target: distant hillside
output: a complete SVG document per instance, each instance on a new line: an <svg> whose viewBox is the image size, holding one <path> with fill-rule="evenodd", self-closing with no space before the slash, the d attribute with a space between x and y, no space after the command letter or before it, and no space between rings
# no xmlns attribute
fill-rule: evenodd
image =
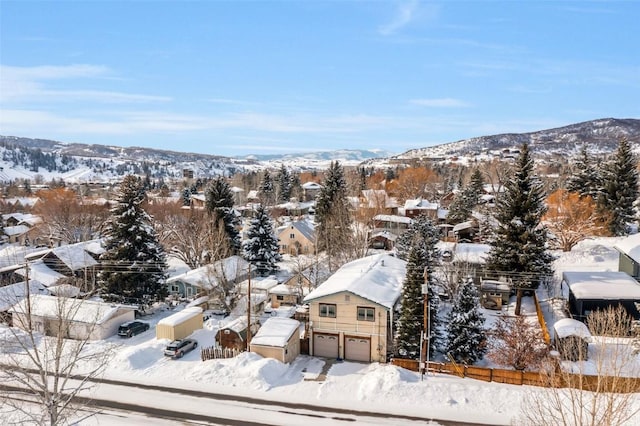
<svg viewBox="0 0 640 426"><path fill-rule="evenodd" d="M624 137L634 146L636 151L640 151L640 119L626 119L605 118L570 125L558 128L527 133L516 133L477 137L450 143L429 147L410 150L393 158L400 159L425 158L445 158L453 156L470 156L492 151L498 151L519 146L525 143L529 144L530 149L534 155L539 156L561 155L570 157L579 152L582 146L586 144L589 151L594 154L609 153L615 150L620 139Z"/></svg>

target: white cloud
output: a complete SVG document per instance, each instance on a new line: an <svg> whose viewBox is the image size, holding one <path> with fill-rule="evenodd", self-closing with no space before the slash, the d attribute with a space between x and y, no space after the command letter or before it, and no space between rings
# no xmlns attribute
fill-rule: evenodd
<svg viewBox="0 0 640 426"><path fill-rule="evenodd" d="M169 97L101 90L49 89L48 82L70 79L74 81L81 79L112 78L112 72L108 67L82 64L64 66L53 66L17 67L0 65L0 72L2 87L0 94L0 101L4 104L24 102L45 102L53 99L57 102L86 101L109 103L149 102L166 102L172 99Z"/></svg>
<svg viewBox="0 0 640 426"><path fill-rule="evenodd" d="M379 27L379 33L386 36L396 32L411 22L418 8L419 4L418 0L410 0L410 1L401 3L398 8L394 17L390 22Z"/></svg>
<svg viewBox="0 0 640 426"><path fill-rule="evenodd" d="M410 100L411 104L427 107L440 108L466 108L471 106L470 104L464 101L458 99L450 98L434 98L430 99L414 99Z"/></svg>

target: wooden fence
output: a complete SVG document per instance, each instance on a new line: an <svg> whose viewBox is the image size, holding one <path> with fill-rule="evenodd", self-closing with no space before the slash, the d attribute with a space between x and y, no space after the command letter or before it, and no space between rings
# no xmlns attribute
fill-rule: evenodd
<svg viewBox="0 0 640 426"><path fill-rule="evenodd" d="M543 315L542 311L536 292L533 292L533 297L536 309L537 316L542 332L544 340L547 345L551 344L550 336L546 322Z"/></svg>
<svg viewBox="0 0 640 426"><path fill-rule="evenodd" d="M202 361L214 359L218 359L233 358L245 351L243 351L232 348L211 347L201 348L201 357Z"/></svg>
<svg viewBox="0 0 640 426"><path fill-rule="evenodd" d="M569 387L586 390L608 392L640 392L640 378L633 377L596 376L565 373L546 375L539 372L510 370L480 367L449 363L428 362L428 372L454 375L464 378L470 378L483 381L519 385L528 385L546 387ZM419 364L418 360L391 358L391 364L413 371L419 371Z"/></svg>

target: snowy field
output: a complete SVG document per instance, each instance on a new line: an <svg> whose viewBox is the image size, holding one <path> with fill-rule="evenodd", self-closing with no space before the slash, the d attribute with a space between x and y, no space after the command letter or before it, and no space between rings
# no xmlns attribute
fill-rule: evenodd
<svg viewBox="0 0 640 426"><path fill-rule="evenodd" d="M535 387L496 384L444 375L428 375L422 380L419 374L389 365L331 361L330 368L327 360L301 355L290 366L250 353L245 353L233 359L201 362L199 350L188 353L179 361L163 357L163 349L169 340L157 340L152 326L151 330L128 339L122 339L117 336L91 344L91 350L100 351L108 347L115 347L115 355L107 366L105 377L138 383L153 384L291 402L299 402L343 408L384 412L391 416L398 414L500 425L518 424L521 404L528 393L545 391ZM582 242L572 253L560 254L555 266L558 274L566 270L617 270L617 254L612 246L618 240L606 238ZM229 321L220 317L208 321L205 328L192 334L201 347L213 346L215 333L221 321ZM153 325L173 311L165 311L144 319ZM549 304L545 316L554 317L556 313ZM259 419L277 424L277 418ZM326 373L324 380L318 380L321 373ZM94 419L80 424L95 424ZM640 425L640 418L630 423ZM636 397L636 407L640 402Z"/></svg>

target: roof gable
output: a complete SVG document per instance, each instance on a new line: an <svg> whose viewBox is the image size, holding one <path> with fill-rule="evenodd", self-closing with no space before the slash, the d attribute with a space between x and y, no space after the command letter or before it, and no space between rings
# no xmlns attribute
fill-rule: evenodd
<svg viewBox="0 0 640 426"><path fill-rule="evenodd" d="M390 309L392 308L400 296L406 273L406 262L392 255L385 253L359 259L344 265L326 281L306 296L304 300L306 302L342 292L349 292Z"/></svg>

